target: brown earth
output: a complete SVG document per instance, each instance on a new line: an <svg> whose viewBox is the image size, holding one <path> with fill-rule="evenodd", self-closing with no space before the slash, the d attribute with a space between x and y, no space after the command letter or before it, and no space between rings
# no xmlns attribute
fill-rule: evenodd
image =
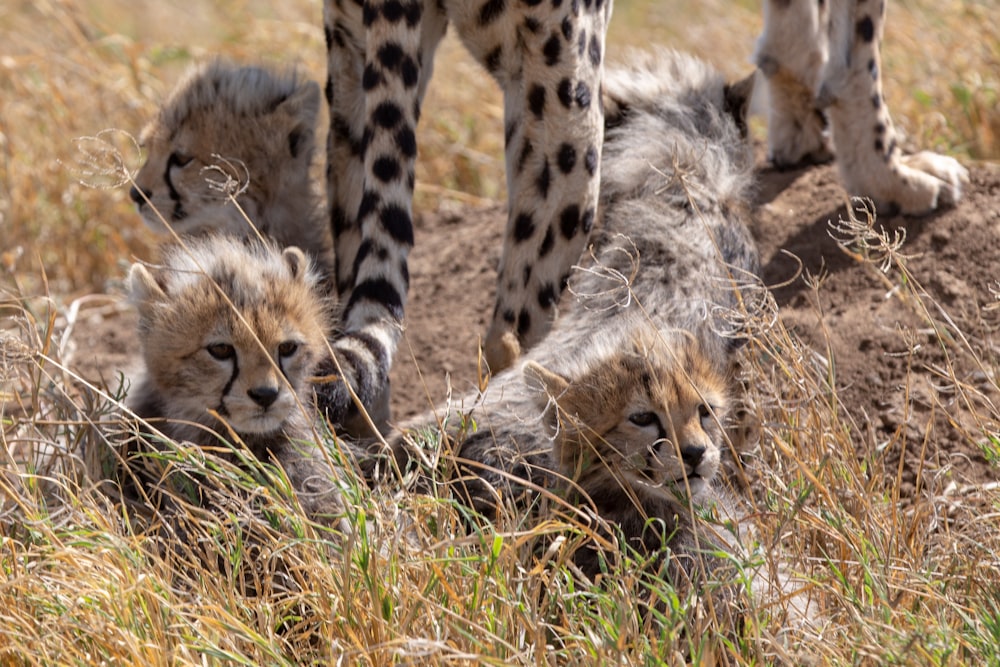
<svg viewBox="0 0 1000 667"><path fill-rule="evenodd" d="M996 290L1000 276L1000 169L995 165L976 165L960 205L920 219L896 217L877 221L886 228L906 230L903 251L911 274L941 310L926 316L900 286L898 271L883 273L847 254L831 239L829 221L846 217L845 201L834 167L829 165L785 173L761 167L755 235L761 248L764 281L772 290L783 322L829 362L842 407L861 439L885 448L885 455L894 468L906 443L902 473L903 493L930 470L945 471L959 484L1000 480L997 465L990 465L976 442L1000 429L994 421L1000 410L982 405L983 396L996 400L1000 349L992 337L1000 320ZM486 328L495 289L495 275L505 218L502 207L428 211L416 216L416 247L411 256L411 289L406 330L392 376L394 418L401 419L443 401L449 381L456 395L463 394L477 382L477 345ZM83 375L95 379L96 368L126 368L136 356L133 314L124 306L84 310L75 331L73 363ZM954 344L945 355L930 323L949 320L967 336L983 363ZM950 376L976 390L978 404L969 403ZM809 277L822 279L818 291L811 288Z"/></svg>

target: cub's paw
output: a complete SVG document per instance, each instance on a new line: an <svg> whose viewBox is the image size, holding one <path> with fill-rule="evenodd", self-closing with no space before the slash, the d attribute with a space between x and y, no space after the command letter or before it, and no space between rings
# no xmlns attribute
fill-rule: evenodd
<svg viewBox="0 0 1000 667"><path fill-rule="evenodd" d="M495 375L505 369L513 365L521 355L521 346L515 334L509 331L498 334L491 330L488 334L484 349L485 356L491 374Z"/></svg>

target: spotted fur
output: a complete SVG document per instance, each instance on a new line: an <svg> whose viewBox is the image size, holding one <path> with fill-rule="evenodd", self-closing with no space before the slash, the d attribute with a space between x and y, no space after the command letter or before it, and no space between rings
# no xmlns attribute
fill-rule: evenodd
<svg viewBox="0 0 1000 667"><path fill-rule="evenodd" d="M311 255L325 274L332 271L332 245L327 228L322 223L321 205L309 175L315 146L315 130L320 101L319 86L294 70L278 71L215 60L191 67L141 134L140 140L147 158L135 177L130 195L147 225L162 234L170 230L180 236L214 233L254 239L259 233L284 247L296 245ZM234 194L238 207L228 197Z"/></svg>
<svg viewBox="0 0 1000 667"><path fill-rule="evenodd" d="M416 150L415 130L425 89L430 80L435 50L450 22L473 55L499 83L504 92L506 156L510 210L498 281L498 299L486 340L487 360L495 372L509 365L525 349L537 343L548 330L572 264L578 260L596 216L602 130L600 96L605 34L611 0L521 1L324 0L324 18L329 65L326 95L331 108L328 153L328 194L337 261L337 287L344 304L344 335L334 346L350 383L365 406L387 403L388 372L397 347L408 288L407 255L414 241L411 208ZM346 397L342 386L329 386L323 400L330 414L337 414Z"/></svg>
<svg viewBox="0 0 1000 667"><path fill-rule="evenodd" d="M486 390L456 402L462 418L434 414L417 418L411 425L422 430L430 424L449 423L449 436L458 439L457 494L483 514L492 515L498 502L520 497L531 486L560 486L559 476L575 480L581 504L593 501L603 508L600 496L618 487L612 502L622 505L606 518L627 523L630 536L643 541L640 517L651 511L667 522L665 499L686 483L697 495L717 467L720 435L713 410L725 408L724 381L743 329L732 315L746 313L744 306L758 270L758 254L746 225L753 162L741 128L750 89L747 81L730 86L705 63L671 51L633 56L630 66L608 69L606 80L607 127L601 178L601 212L589 257L569 275L568 290L550 334L513 367L493 377ZM644 435L620 455L613 450L638 433L626 424L630 415L652 412L673 445L656 451L647 448L655 439ZM611 444L601 449L583 451L581 436L593 430ZM410 451L404 436L393 441L398 462L406 467ZM545 406L551 396L560 409L560 429ZM685 453L675 456L674 446L687 447L690 465L681 466ZM472 433L460 431L458 425L475 423ZM707 406L710 419L702 420L701 405ZM561 378L542 384L538 377Z"/></svg>
<svg viewBox="0 0 1000 667"><path fill-rule="evenodd" d="M325 350L328 317L317 274L308 259L297 247L280 250L268 243L246 243L233 237L207 236L168 249L162 266L149 268L137 262L129 273L130 297L138 312L144 371L133 383L128 402L134 412L172 440L217 447L226 442L245 447L261 461L275 460L285 469L305 508L313 513L339 509L339 496L324 458L315 443L308 382L313 367Z"/></svg>
<svg viewBox="0 0 1000 667"><path fill-rule="evenodd" d="M958 202L969 172L952 158L925 151L912 155L903 155L883 93L883 73L880 51L885 21L885 3L862 0L768 0L765 4L765 29L758 43L756 60L767 81L771 101L768 123L768 141L771 160L781 168L803 163L829 161L835 148L841 181L850 195L872 197L880 213L921 215Z"/></svg>
<svg viewBox="0 0 1000 667"><path fill-rule="evenodd" d="M639 335L633 346L597 363L576 378L566 378L530 361L523 367L529 383L535 383L543 389L535 398L552 442L551 458L563 481L565 498L572 504L587 507L619 531L629 547L640 553L657 553L668 543L676 556L673 565L686 565L686 572L699 562L695 554L714 543L708 532L700 538L706 543L699 547L692 533L694 519L690 506L719 506L728 519L733 519L735 503L724 489L714 484L719 467L724 439L722 424L727 412L727 382L714 363L703 357L696 340L683 335L666 338L655 333L646 339ZM601 554L592 544L576 554L577 564L591 577L600 571Z"/></svg>

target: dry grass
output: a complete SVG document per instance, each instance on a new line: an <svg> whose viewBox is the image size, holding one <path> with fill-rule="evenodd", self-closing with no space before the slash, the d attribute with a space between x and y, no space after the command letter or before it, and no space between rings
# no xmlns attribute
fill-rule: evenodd
<svg viewBox="0 0 1000 667"><path fill-rule="evenodd" d="M151 243L121 188L81 185L75 140L112 127L136 133L188 61L207 53L303 61L317 79L323 75L318 3L219 2L179 24L177 7L151 2L14 2L0 7L0 206L0 430L0 662L7 664L276 664L310 662L357 664L682 664L684 660L763 665L802 639L803 651L788 658L834 664L997 664L1000 659L1000 489L936 489L901 507L898 470L887 469L867 428L838 404L829 361L776 323L760 327L747 353L748 409L761 426L752 463L771 471L757 480L755 499L764 565L779 560L812 582L811 594L823 608L822 627L796 630L779 643L780 626L755 607L740 634L705 618L699 601L642 581L628 564L606 589L583 588L566 568L570 544L558 542L539 560L534 548L567 529L566 525L523 526L515 516L471 532L446 494L416 495L368 491L346 476L351 536L340 538L303 517L277 471L264 468L250 476L217 464L208 477L255 500L222 516L190 511L180 519L190 539L163 542L156 518L123 511L86 477L79 451L102 452L121 435L119 390L81 385L65 365L62 338L69 300L114 284L133 255L148 257ZM992 3L915 1L891 5L885 68L893 74L888 94L897 122L922 146L987 158L999 156L997 97L1000 50ZM450 41L441 55L421 129L418 206L503 197L499 95ZM758 3L627 3L617 5L612 43L662 41L703 53L735 75L742 71L760 23ZM983 340L953 327L946 312L927 298L890 241L874 237L863 216L844 230L847 247L875 270L887 260L901 292L932 327L946 358L973 358L995 378ZM997 454L998 408L944 366L943 375L980 421L966 436ZM667 600L662 618L636 614L637 601L656 594ZM207 466L193 451L177 449L177 465Z"/></svg>

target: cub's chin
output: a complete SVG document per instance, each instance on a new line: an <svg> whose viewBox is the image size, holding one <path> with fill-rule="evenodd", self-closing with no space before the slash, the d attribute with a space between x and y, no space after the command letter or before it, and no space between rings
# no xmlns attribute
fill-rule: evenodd
<svg viewBox="0 0 1000 667"><path fill-rule="evenodd" d="M231 429L240 434L259 436L278 435L283 431L286 424L286 420L270 414L259 414L255 415L244 416L239 418L233 417L227 418L226 423Z"/></svg>

